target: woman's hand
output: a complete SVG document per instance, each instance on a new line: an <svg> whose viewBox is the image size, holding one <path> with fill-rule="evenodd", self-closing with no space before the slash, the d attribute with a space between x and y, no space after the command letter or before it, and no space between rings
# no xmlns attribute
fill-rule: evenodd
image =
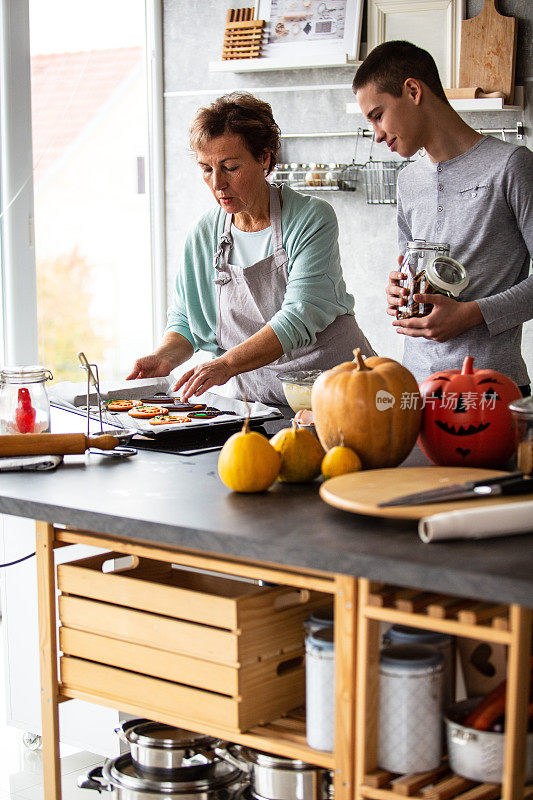
<svg viewBox="0 0 533 800"><path fill-rule="evenodd" d="M130 380L140 378L150 378L167 376L173 367L168 359L157 354L153 354L137 359L131 372L125 379Z"/></svg>
<svg viewBox="0 0 533 800"><path fill-rule="evenodd" d="M224 355L201 364L185 372L172 387L172 390L176 392L181 389L180 397L183 402L187 401L191 395L199 396L214 386L222 385L226 383L234 374L227 363Z"/></svg>
<svg viewBox="0 0 533 800"><path fill-rule="evenodd" d="M396 317L398 307L405 305L405 301L409 294L408 289L399 285L399 280L406 278L401 271L392 271L389 275L389 281L386 289L387 303L387 313L392 316ZM401 267L403 260L403 256L398 256L398 263Z"/></svg>
<svg viewBox="0 0 533 800"><path fill-rule="evenodd" d="M183 363L193 355L193 348L190 342L185 337L178 333L174 332L167 332L161 344L153 354L137 359L131 372L125 379L130 380L140 378L150 378L167 376L176 367Z"/></svg>
<svg viewBox="0 0 533 800"><path fill-rule="evenodd" d="M392 323L398 333L414 337L421 337L438 342L445 342L454 338L466 330L483 322L483 317L476 301L461 302L449 297L438 294L415 294L413 299L417 302L432 304L434 309L426 316L397 320Z"/></svg>

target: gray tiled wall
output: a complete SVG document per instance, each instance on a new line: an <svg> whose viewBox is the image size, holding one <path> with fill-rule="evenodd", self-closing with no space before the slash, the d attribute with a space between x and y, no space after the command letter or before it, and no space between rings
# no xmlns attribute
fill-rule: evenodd
<svg viewBox="0 0 533 800"><path fill-rule="evenodd" d="M213 203L212 199L187 148L187 127L197 107L232 89L247 89L271 103L275 117L283 132L338 131L353 130L365 124L363 117L346 114L346 103L354 100L350 87L354 73L354 67L309 69L250 73L214 73L208 71L208 62L219 60L227 7L240 5L229 0L164 0L164 68L165 92L167 264L170 293L185 233L193 220ZM356 313L359 322L378 353L401 359L402 337L396 335L385 312L384 288L387 276L396 259L395 206L371 206L366 203L364 189L361 184L355 193L332 193L325 195L335 209L339 220L341 253L347 286L356 298ZM517 121L524 121L527 135L523 143L531 148L533 144L533 0L500 0L499 11L519 18L517 82L527 87L525 111L487 114L470 113L463 116L475 128L514 127ZM355 138L285 140L281 161L350 162L354 154ZM524 351L533 378L533 324L525 325ZM467 0L466 17L472 17L482 9L482 0ZM368 152L369 142L360 140L357 158L359 162ZM385 144L374 148L374 158L388 158Z"/></svg>

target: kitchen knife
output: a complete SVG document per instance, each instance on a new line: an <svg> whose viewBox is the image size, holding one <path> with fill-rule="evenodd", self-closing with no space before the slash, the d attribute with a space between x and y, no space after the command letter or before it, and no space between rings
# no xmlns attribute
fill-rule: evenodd
<svg viewBox="0 0 533 800"><path fill-rule="evenodd" d="M378 504L379 507L385 507L409 505L417 505L465 499L469 499L502 495L513 495L533 492L533 477L526 477L522 472L515 472L493 478L488 478L475 481L470 481L463 484L453 484L435 489L402 496Z"/></svg>
<svg viewBox="0 0 533 800"><path fill-rule="evenodd" d="M95 447L104 450L112 450L120 443L118 438L108 434L93 437L89 437L81 433L51 434L39 433L37 434L13 434L0 436L0 457L8 457L30 455L60 455L81 454L91 447Z"/></svg>

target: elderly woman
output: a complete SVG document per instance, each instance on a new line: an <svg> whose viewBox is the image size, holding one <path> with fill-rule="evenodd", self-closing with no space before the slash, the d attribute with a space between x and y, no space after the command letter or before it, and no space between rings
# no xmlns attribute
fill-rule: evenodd
<svg viewBox="0 0 533 800"><path fill-rule="evenodd" d="M212 352L213 358L184 372L174 387L184 400L227 382L231 395L266 402L286 402L278 374L294 370L327 369L352 357L353 349L359 347L366 356L375 354L354 319L354 298L347 293L340 264L337 220L332 207L323 200L299 194L287 186L278 188L266 180L275 165L281 137L269 104L245 93L232 93L199 110L190 129L190 142L204 179L218 205L201 217L188 234L163 341L154 353L137 360L128 379L168 375L171 370L187 361L198 349Z"/></svg>

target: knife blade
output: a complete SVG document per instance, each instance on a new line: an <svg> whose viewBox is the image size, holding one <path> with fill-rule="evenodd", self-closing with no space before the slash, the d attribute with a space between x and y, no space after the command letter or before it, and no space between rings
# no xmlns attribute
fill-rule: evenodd
<svg viewBox="0 0 533 800"><path fill-rule="evenodd" d="M402 496L377 504L381 507L427 504L446 501L503 495L524 494L533 491L533 477L525 476L521 471L493 478L488 478L475 481L469 481L463 484L451 484L447 486Z"/></svg>

